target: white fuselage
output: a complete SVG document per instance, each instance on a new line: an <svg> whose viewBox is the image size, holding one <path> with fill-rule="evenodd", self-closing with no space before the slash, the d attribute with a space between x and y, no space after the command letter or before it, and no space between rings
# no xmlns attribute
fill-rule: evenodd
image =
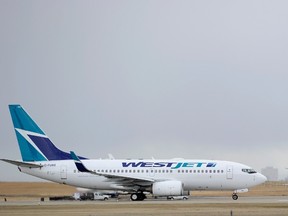
<svg viewBox="0 0 288 216"><path fill-rule="evenodd" d="M195 190L236 190L249 188L262 183L266 181L266 177L257 172L251 173L244 171L252 168L245 165L238 163L226 161L206 160L82 160L83 164L90 170L107 175L112 175L131 178L147 179L155 181L177 180L182 182L184 191ZM112 179L103 176L90 173L84 173L78 171L73 160L61 160L59 161L36 162L44 167L38 168L34 168L20 167L21 171L34 176L51 181L79 187L100 190L125 190L130 191L137 190L137 188L132 188L128 185L120 185Z"/></svg>

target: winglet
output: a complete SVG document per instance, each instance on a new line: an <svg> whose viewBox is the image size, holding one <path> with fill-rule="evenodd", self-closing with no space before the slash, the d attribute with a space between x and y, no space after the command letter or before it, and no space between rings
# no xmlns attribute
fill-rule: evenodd
<svg viewBox="0 0 288 216"><path fill-rule="evenodd" d="M132 179L132 181L136 180L141 181L154 182L154 179L139 178L123 176L118 174L107 174L101 173L91 170L87 169L85 166L76 154L72 151L70 151L71 158L73 159L77 168L79 172L84 172L100 176L103 176L109 178L120 178L119 182L120 181L129 179L127 180L131 181Z"/></svg>
<svg viewBox="0 0 288 216"><path fill-rule="evenodd" d="M72 151L70 151L70 154L75 163L76 167L77 167L78 171L83 172L87 172L91 173L93 171L88 170L84 165L76 154Z"/></svg>

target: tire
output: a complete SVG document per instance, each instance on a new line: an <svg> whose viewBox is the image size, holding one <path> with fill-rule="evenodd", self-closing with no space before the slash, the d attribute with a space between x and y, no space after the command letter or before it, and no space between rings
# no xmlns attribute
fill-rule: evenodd
<svg viewBox="0 0 288 216"><path fill-rule="evenodd" d="M133 195L132 193L130 197L132 201L137 201L138 199L138 195L135 193L133 193Z"/></svg>
<svg viewBox="0 0 288 216"><path fill-rule="evenodd" d="M237 200L238 199L238 195L237 194L233 194L232 197L233 200Z"/></svg>

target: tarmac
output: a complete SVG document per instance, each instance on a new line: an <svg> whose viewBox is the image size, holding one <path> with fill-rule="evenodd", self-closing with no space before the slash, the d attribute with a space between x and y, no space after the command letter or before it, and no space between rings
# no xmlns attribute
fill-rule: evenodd
<svg viewBox="0 0 288 216"><path fill-rule="evenodd" d="M288 197L284 196L273 196L251 197L240 197L236 201L229 197L196 197L190 196L188 200L168 200L164 198L152 199L154 198L149 198L143 201L132 201L127 197L123 197L119 199L115 198L111 198L107 201L66 201L49 201L47 197L44 201L39 200L21 201L9 201L9 200L5 202L4 199L0 202L0 206L15 206L32 205L30 206L37 205L92 205L90 204L97 205L102 205L115 203L124 204L122 205L129 204L141 205L144 204L168 204L175 203L198 204L255 204L267 204L280 203L284 203L288 205Z"/></svg>
<svg viewBox="0 0 288 216"><path fill-rule="evenodd" d="M72 195L76 188L52 183L0 183L0 216L32 216L36 215L47 216L101 216L145 216L149 215L158 216L205 216L209 215L222 216L222 215L233 216L243 215L248 216L277 216L288 215L288 189L286 183L267 183L255 188L247 193L239 194L239 200L233 200L230 192L226 192L216 191L218 192L193 191L188 200L168 200L165 198L154 199L150 194L145 201L131 201L128 195L121 195L118 199L112 198L107 201L49 201L49 197L54 196Z"/></svg>
<svg viewBox="0 0 288 216"><path fill-rule="evenodd" d="M230 197L191 197L187 200L175 200L157 199L149 198L143 201L132 201L127 197L120 199L111 199L107 201L49 201L44 199L44 201L37 200L25 201L0 201L0 215L10 216L15 216L19 215L24 216L31 216L35 215L48 216L54 215L57 216L75 215L80 216L108 216L112 215L123 216L144 216L148 215L183 216L221 215L234 216L232 215L263 216L277 216L288 215L288 197L278 196L248 197L240 197L236 202Z"/></svg>

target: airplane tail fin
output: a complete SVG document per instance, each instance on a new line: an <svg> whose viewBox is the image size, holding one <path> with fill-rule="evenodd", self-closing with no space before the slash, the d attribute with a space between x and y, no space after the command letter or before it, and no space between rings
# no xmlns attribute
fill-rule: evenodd
<svg viewBox="0 0 288 216"><path fill-rule="evenodd" d="M53 144L49 138L25 111L21 105L9 105L9 108L13 123L21 154L23 161L38 161L61 160L68 160L72 159L70 154L59 149Z"/></svg>

